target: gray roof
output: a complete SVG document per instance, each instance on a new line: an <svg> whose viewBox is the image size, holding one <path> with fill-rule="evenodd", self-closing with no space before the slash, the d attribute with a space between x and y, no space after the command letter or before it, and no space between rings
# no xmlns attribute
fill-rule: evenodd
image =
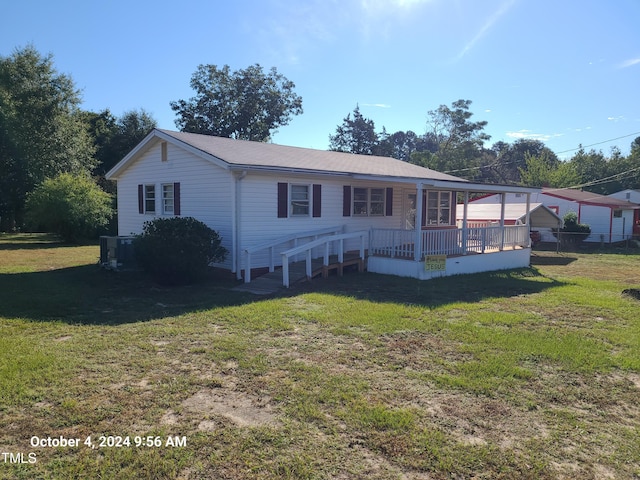
<svg viewBox="0 0 640 480"><path fill-rule="evenodd" d="M232 139L229 138L164 130L157 130L164 134L233 166L242 167L261 167L271 169L288 169L321 173L334 173L406 178L458 181L465 181L464 179L388 157L361 155L331 151L327 151Z"/></svg>

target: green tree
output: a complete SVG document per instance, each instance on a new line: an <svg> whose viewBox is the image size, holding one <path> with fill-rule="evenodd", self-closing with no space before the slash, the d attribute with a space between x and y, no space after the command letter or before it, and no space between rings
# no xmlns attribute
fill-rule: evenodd
<svg viewBox="0 0 640 480"><path fill-rule="evenodd" d="M386 134L385 128L380 135L378 150L378 154L384 156L388 156L405 161L410 161L411 154L419 148L420 140L418 136L412 131L398 131L392 134Z"/></svg>
<svg viewBox="0 0 640 480"><path fill-rule="evenodd" d="M302 114L302 98L294 92L295 84L277 72L275 66L266 74L258 63L243 70L231 72L228 64L220 68L214 65L200 65L192 76L190 84L197 94L188 100L181 100L170 102L171 109L179 116L175 121L177 127L182 131L264 142L269 140L273 132L281 126L287 125L293 115Z"/></svg>
<svg viewBox="0 0 640 480"><path fill-rule="evenodd" d="M608 172L607 160L602 152L593 150L587 152L581 147L569 161L574 167L580 178L580 184L586 184L603 179L608 176ZM601 194L606 193L606 184L597 184L585 187L585 188L592 192Z"/></svg>
<svg viewBox="0 0 640 480"><path fill-rule="evenodd" d="M94 148L85 119L79 110L80 96L69 76L58 73L54 67L52 56L41 56L32 46L17 50L8 57L0 57L0 230L12 230L23 225L26 195L45 179L66 172L81 174L89 173L95 165Z"/></svg>
<svg viewBox="0 0 640 480"><path fill-rule="evenodd" d="M474 122L470 118L474 115L469 109L472 101L460 99L452 103L451 108L445 105L440 105L437 109L428 112L429 119L425 138L437 144L437 150L428 149L421 152L416 152L411 155L411 161L435 170L454 173L456 175L473 180L479 177L484 153L483 148L484 142L489 140L490 136L483 131L488 122L484 121Z"/></svg>
<svg viewBox="0 0 640 480"><path fill-rule="evenodd" d="M101 186L108 191L114 188L101 177L121 160L158 125L155 120L145 109L127 111L120 117L115 117L107 108L100 113L86 112L87 120L90 126L90 134L94 139L96 147L96 152L95 156L98 164L93 173L99 177Z"/></svg>
<svg viewBox="0 0 640 480"><path fill-rule="evenodd" d="M84 238L92 238L97 233L98 229L107 225L113 214L111 203L111 196L102 190L96 183L86 176L77 176L67 173L63 173L52 179L47 179L28 195L26 205L27 219L31 227L60 235L66 242L75 242Z"/></svg>
<svg viewBox="0 0 640 480"><path fill-rule="evenodd" d="M536 187L545 187L564 188L578 185L580 181L580 177L573 164L566 162L558 162L556 156L551 151L544 150L538 155L534 155L528 152L525 153L525 167L520 169L521 185Z"/></svg>
<svg viewBox="0 0 640 480"><path fill-rule="evenodd" d="M526 162L527 154L534 157L540 157L544 155L544 162L548 167L552 169L559 166L560 162L555 153L538 140L524 139L520 139L511 144L504 142L498 142L493 145L490 151L494 155L494 159L491 163L491 167L487 169L490 174L481 180L509 184L518 184L522 182L520 171L526 168Z"/></svg>
<svg viewBox="0 0 640 480"><path fill-rule="evenodd" d="M352 153L356 154L373 155L377 154L378 144L378 136L375 131L375 125L373 121L364 117L361 113L357 104L351 118L351 112L343 120L342 125L337 125L336 134L329 136L330 142L329 149L335 151Z"/></svg>

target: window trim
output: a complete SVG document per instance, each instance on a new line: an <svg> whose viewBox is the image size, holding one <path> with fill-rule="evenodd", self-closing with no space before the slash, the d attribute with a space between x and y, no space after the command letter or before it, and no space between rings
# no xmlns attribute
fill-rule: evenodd
<svg viewBox="0 0 640 480"><path fill-rule="evenodd" d="M310 184L296 183L289 183L289 195L288 208L290 217L308 217L311 215L312 207L312 189ZM293 191L295 187L304 187L306 190L306 199L294 199L294 193ZM297 202L303 204L306 202L306 213L294 213L294 208L297 206L293 204Z"/></svg>
<svg viewBox="0 0 640 480"><path fill-rule="evenodd" d="M358 217L383 217L388 215L387 212L390 195L388 187L358 187L354 186L351 190L351 211L353 216ZM359 192L360 198L357 197L356 190L365 190L366 199L362 199L362 192ZM381 207L381 211L372 214L374 205ZM374 193L380 197L374 201L373 198ZM358 214L358 210L362 210L362 206L364 206L364 212Z"/></svg>
<svg viewBox="0 0 640 480"><path fill-rule="evenodd" d="M162 214L166 215L175 216L175 183L161 183L161 196ZM171 203L171 208L170 212L167 208L167 206L169 199ZM170 198L165 194L170 191Z"/></svg>
<svg viewBox="0 0 640 480"><path fill-rule="evenodd" d="M148 214L155 214L157 209L157 205L156 200L157 200L156 191L156 184L143 184L143 213ZM149 201L153 205L153 209L148 209ZM151 189L153 194L152 198L149 194L149 189Z"/></svg>
<svg viewBox="0 0 640 480"><path fill-rule="evenodd" d="M425 226L448 226L452 225L452 216L453 206L452 202L453 192L444 190L427 190L426 195L425 222ZM436 207L430 207L429 204L431 194L437 194L436 199ZM435 210L437 222L435 223L430 223L429 220L430 217L429 212ZM441 222L442 214L443 210L448 210L447 222ZM442 200L445 195L448 196L448 205L444 206L442 204Z"/></svg>

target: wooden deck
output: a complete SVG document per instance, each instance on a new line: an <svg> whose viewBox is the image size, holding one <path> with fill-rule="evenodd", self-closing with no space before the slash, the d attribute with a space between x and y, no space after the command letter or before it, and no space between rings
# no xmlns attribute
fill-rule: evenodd
<svg viewBox="0 0 640 480"><path fill-rule="evenodd" d="M322 258L312 260L312 273L311 277L307 278L306 271L306 261L300 261L289 264L290 285L305 280L309 281L313 278L320 276L327 278L331 271L335 270L340 277L344 272L344 268L353 265L357 265L360 273L366 268L366 260L360 259L358 253L347 252L344 256L344 261L339 264L337 255L331 255L329 259L329 265L324 267ZM272 294L284 288L281 268L277 268L272 272L267 273L254 279L249 283L244 283L233 288L234 291L242 291L260 295Z"/></svg>

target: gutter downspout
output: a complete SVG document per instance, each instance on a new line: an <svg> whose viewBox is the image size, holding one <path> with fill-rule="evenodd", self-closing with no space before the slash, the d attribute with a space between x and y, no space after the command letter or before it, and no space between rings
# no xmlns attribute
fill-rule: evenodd
<svg viewBox="0 0 640 480"><path fill-rule="evenodd" d="M242 255L240 251L241 241L241 213L240 209L241 201L241 181L247 176L247 170L233 172L234 178L234 213L233 220L234 224L233 231L233 251L232 260L235 266L236 276L238 280L242 280Z"/></svg>

